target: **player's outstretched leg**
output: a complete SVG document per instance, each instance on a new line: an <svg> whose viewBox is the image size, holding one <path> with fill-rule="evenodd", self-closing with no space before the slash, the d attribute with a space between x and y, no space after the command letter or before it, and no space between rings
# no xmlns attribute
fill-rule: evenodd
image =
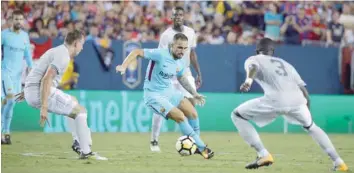
<svg viewBox="0 0 354 173"><path fill-rule="evenodd" d="M183 99L180 103L178 107L184 114L188 118L188 122L193 129L195 133L199 136L200 136L200 132L199 117L195 108L189 99ZM195 154L201 154L199 150L196 150Z"/></svg>
<svg viewBox="0 0 354 173"><path fill-rule="evenodd" d="M327 153L333 162L334 166L334 168L333 169L337 171L341 171L345 172L348 171L348 167L340 157L333 145L327 134L319 127L314 123L313 123L309 126L304 128L315 141L319 144L323 151Z"/></svg>
<svg viewBox="0 0 354 173"><path fill-rule="evenodd" d="M256 160L246 165L245 169L256 169L263 166L268 166L272 164L273 164L274 160L272 156L264 146L255 128L244 118L236 111L231 112L231 118L241 137L253 148L257 151L258 156Z"/></svg>
<svg viewBox="0 0 354 173"><path fill-rule="evenodd" d="M72 134L73 142L72 147L71 145L72 150L78 154L80 154L80 150L81 150L78 137L77 134L77 132L75 124L75 120L73 118L67 117L66 116L68 126L71 133Z"/></svg>
<svg viewBox="0 0 354 173"><path fill-rule="evenodd" d="M152 130L151 135L150 148L152 152L159 152L161 151L158 143L158 138L160 134L161 125L162 125L163 118L162 116L155 113L153 114L152 123Z"/></svg>
<svg viewBox="0 0 354 173"><path fill-rule="evenodd" d="M93 158L97 160L107 160L107 158L99 156L98 154L91 151L91 145L92 141L91 137L90 130L87 125L87 112L85 108L79 105L77 105L74 109L72 114L70 116L75 118L75 125L80 145L81 150L80 157L78 158L83 159Z"/></svg>
<svg viewBox="0 0 354 173"><path fill-rule="evenodd" d="M214 152L206 146L202 140L200 139L199 135L196 134L191 126L189 125L188 120L180 109L174 107L168 114L168 117L172 119L178 124L183 135L190 136L194 139L199 151L200 151L201 155L206 159L209 159L213 157L214 156Z"/></svg>
<svg viewBox="0 0 354 173"><path fill-rule="evenodd" d="M10 130L11 120L12 122L13 110L15 105L15 101L12 95L9 94L6 99L6 104L5 102L2 114L2 120L3 122L2 127L2 131L5 135L4 134L4 139L2 140L2 144L10 145L11 143Z"/></svg>
<svg viewBox="0 0 354 173"><path fill-rule="evenodd" d="M197 135L200 135L200 131L199 118L198 114L192 103L187 99L183 99L180 103L178 107L184 114L188 119L188 121L191 126Z"/></svg>

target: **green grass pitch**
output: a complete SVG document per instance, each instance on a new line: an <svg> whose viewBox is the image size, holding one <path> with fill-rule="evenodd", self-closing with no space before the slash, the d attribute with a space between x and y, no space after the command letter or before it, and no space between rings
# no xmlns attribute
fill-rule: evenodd
<svg viewBox="0 0 354 173"><path fill-rule="evenodd" d="M174 150L175 143L180 134L176 133L162 133L160 141L162 153L151 153L149 147L150 133L93 133L93 150L98 152L103 156L108 157L109 161L82 160L78 160L76 154L71 149L71 135L67 133L55 134L33 133L26 132L22 133L17 132L12 134L13 144L9 146L2 146L2 157L1 165L3 173L121 173L237 173L248 173L252 172L263 173L324 173L331 172L332 163L325 153L323 153L318 145L313 141L311 137L305 134L274 134L260 133L261 137L265 145L273 155L275 162L272 166L258 169L259 170L245 170L244 167L247 163L254 160L256 156L254 151L239 137L237 133L227 132L202 132L202 138L215 152L215 157L209 161L204 159L199 155L195 155L186 157L182 157ZM346 162L350 169L354 169L354 135L347 135L331 134L330 137L339 153Z"/></svg>

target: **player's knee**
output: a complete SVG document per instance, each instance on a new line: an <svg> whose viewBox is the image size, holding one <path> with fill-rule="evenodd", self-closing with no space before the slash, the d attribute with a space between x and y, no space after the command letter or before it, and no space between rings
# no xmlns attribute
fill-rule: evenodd
<svg viewBox="0 0 354 173"><path fill-rule="evenodd" d="M198 114L196 110L194 109L190 111L187 111L189 112L185 114L188 118L192 119L196 119L198 116Z"/></svg>
<svg viewBox="0 0 354 173"><path fill-rule="evenodd" d="M77 108L78 111L77 114L83 114L87 113L87 112L86 108L81 105L78 105Z"/></svg>
<svg viewBox="0 0 354 173"><path fill-rule="evenodd" d="M316 128L318 126L312 121L310 125L304 126L303 125L304 130L308 131L309 132Z"/></svg>
<svg viewBox="0 0 354 173"><path fill-rule="evenodd" d="M198 116L198 114L195 109L191 114L191 118L194 119L196 119Z"/></svg>
<svg viewBox="0 0 354 173"><path fill-rule="evenodd" d="M237 110L238 109L234 109L231 113L231 118L233 121L242 120L246 120L247 122L247 119L242 116Z"/></svg>
<svg viewBox="0 0 354 173"><path fill-rule="evenodd" d="M175 121L175 122L179 123L184 121L185 117L184 113L178 109L176 111L170 112L169 117Z"/></svg>
<svg viewBox="0 0 354 173"><path fill-rule="evenodd" d="M78 104L79 105L77 105L73 108L72 113L68 116L74 119L78 116L76 115L82 114L86 114L87 112L86 108Z"/></svg>
<svg viewBox="0 0 354 173"><path fill-rule="evenodd" d="M76 114L87 113L87 112L86 108L78 104L74 109L73 113Z"/></svg>
<svg viewBox="0 0 354 173"><path fill-rule="evenodd" d="M189 103L192 103L187 99L189 98L187 98L183 100L180 106L182 106L181 109L183 111L184 115L188 117L188 118L195 119L198 117L198 114L194 106L193 105L189 105Z"/></svg>
<svg viewBox="0 0 354 173"><path fill-rule="evenodd" d="M82 117L86 119L87 119L87 114L85 113L81 113L77 114L75 118Z"/></svg>
<svg viewBox="0 0 354 173"><path fill-rule="evenodd" d="M185 118L182 112L181 114L180 114L174 117L176 118L174 120L178 123L183 122Z"/></svg>
<svg viewBox="0 0 354 173"><path fill-rule="evenodd" d="M231 112L231 117L232 121L235 121L233 122L237 121L238 117L236 116L236 112L234 111Z"/></svg>

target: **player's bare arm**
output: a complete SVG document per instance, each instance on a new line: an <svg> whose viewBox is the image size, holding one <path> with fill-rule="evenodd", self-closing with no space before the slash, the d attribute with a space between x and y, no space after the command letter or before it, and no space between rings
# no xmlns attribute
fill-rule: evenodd
<svg viewBox="0 0 354 173"><path fill-rule="evenodd" d="M50 90L52 86L52 82L54 78L57 74L58 73L56 67L52 66L49 66L46 72L41 81L40 92L41 103L40 116L40 124L42 127L44 126L46 121L47 121L48 109L48 98L50 94Z"/></svg>
<svg viewBox="0 0 354 173"><path fill-rule="evenodd" d="M182 75L181 77L178 77L178 80L181 85L190 93L193 95L197 95L198 94L196 90L191 86L188 80L186 75Z"/></svg>
<svg viewBox="0 0 354 173"><path fill-rule="evenodd" d="M309 94L305 86L299 86L301 91L302 91L303 94L307 101L307 105L310 110L310 99Z"/></svg>
<svg viewBox="0 0 354 173"><path fill-rule="evenodd" d="M246 69L247 77L244 83L241 85L240 90L243 92L248 92L251 87L252 84L257 72L257 66L254 64L250 64L248 67L247 71Z"/></svg>
<svg viewBox="0 0 354 173"><path fill-rule="evenodd" d="M117 73L120 72L122 76L125 73L126 69L128 66L132 61L137 59L137 57L139 57L143 58L144 56L144 51L141 49L136 49L132 51L127 57L124 61L122 65L117 65L116 67L116 71Z"/></svg>
<svg viewBox="0 0 354 173"><path fill-rule="evenodd" d="M188 80L186 75L183 74L182 76L178 77L178 80L181 85L190 93L193 95L193 99L191 100L193 104L195 104L204 105L205 103L205 96L201 95L198 93L197 92L191 85Z"/></svg>
<svg viewBox="0 0 354 173"><path fill-rule="evenodd" d="M190 55L190 59L191 63L197 74L196 81L196 87L199 88L202 84L202 76L199 64L197 55L195 50L193 49L192 48Z"/></svg>

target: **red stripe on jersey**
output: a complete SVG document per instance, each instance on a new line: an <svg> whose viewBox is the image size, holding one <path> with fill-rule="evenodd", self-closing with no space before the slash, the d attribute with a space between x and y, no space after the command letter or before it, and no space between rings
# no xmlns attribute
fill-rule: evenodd
<svg viewBox="0 0 354 173"><path fill-rule="evenodd" d="M155 61L152 61L150 67L148 76L148 80L151 81L152 72L155 65Z"/></svg>

